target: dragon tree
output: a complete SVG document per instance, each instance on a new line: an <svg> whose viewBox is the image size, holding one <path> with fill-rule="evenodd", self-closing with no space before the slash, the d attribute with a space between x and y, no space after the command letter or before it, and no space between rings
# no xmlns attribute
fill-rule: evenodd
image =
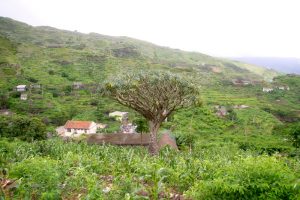
<svg viewBox="0 0 300 200"><path fill-rule="evenodd" d="M150 154L154 155L158 154L159 149L158 145L157 136L158 131L163 121L173 112L181 108L191 106L199 102L198 99L199 91L192 83L185 79L174 74L163 72L148 72L130 73L113 79L113 80L106 83L103 90L106 95L123 105L131 108L141 114L148 121L150 138L149 150Z"/></svg>

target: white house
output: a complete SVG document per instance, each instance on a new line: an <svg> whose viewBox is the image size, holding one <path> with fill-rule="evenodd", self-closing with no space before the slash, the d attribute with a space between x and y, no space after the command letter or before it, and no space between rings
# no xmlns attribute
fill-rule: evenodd
<svg viewBox="0 0 300 200"><path fill-rule="evenodd" d="M115 118L116 120L121 121L124 119L128 118L128 112L124 112L116 111L115 112L109 113L109 117L111 118Z"/></svg>
<svg viewBox="0 0 300 200"><path fill-rule="evenodd" d="M18 85L17 87L16 85L16 90L20 92L22 92L26 91L27 87L26 85Z"/></svg>
<svg viewBox="0 0 300 200"><path fill-rule="evenodd" d="M238 109L242 109L249 108L251 106L243 105L234 105L233 108Z"/></svg>
<svg viewBox="0 0 300 200"><path fill-rule="evenodd" d="M64 135L67 136L72 136L76 137L81 135L84 134L92 134L96 133L97 129L97 125L95 122L91 121L69 121L71 120L67 121L65 125L64 126Z"/></svg>
<svg viewBox="0 0 300 200"><path fill-rule="evenodd" d="M132 124L133 123L125 123L127 124L122 124L120 128L121 133L128 134L132 134L137 133L136 130L137 126Z"/></svg>
<svg viewBox="0 0 300 200"><path fill-rule="evenodd" d="M283 90L290 90L289 86L278 86L278 89Z"/></svg>
<svg viewBox="0 0 300 200"><path fill-rule="evenodd" d="M222 117L226 116L228 114L227 110L225 106L223 106L217 105L219 106L215 106L217 116Z"/></svg>
<svg viewBox="0 0 300 200"><path fill-rule="evenodd" d="M269 92L273 91L273 88L265 88L264 86L263 91L264 92Z"/></svg>
<svg viewBox="0 0 300 200"><path fill-rule="evenodd" d="M21 100L27 100L28 95L26 93L22 93L20 97Z"/></svg>
<svg viewBox="0 0 300 200"><path fill-rule="evenodd" d="M34 89L41 89L41 85L39 84L31 84L30 87Z"/></svg>
<svg viewBox="0 0 300 200"><path fill-rule="evenodd" d="M73 88L76 89L80 89L84 87L84 85L80 82L73 82Z"/></svg>

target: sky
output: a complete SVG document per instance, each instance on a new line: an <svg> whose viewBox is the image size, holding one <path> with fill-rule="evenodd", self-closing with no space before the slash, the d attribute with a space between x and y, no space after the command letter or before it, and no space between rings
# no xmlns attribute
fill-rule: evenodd
<svg viewBox="0 0 300 200"><path fill-rule="evenodd" d="M114 36L126 36L151 42L158 45L190 51L194 51L221 57L263 56L274 57L295 57L300 58L300 0L294 0L0 0L0 16L8 17L36 26L44 25L72 31L76 30L85 33L94 32Z"/></svg>

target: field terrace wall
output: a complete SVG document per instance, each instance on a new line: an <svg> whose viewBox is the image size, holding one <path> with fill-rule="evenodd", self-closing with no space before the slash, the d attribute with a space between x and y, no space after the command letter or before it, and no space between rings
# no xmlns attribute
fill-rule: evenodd
<svg viewBox="0 0 300 200"><path fill-rule="evenodd" d="M88 137L87 142L89 144L108 144L124 146L148 146L149 144L150 139L149 134L142 134L136 133L138 134L129 134L117 133L115 134L93 134ZM169 146L174 149L178 150L178 148L175 139L172 138L169 133L164 133L161 137L158 143L159 143L159 148L162 148L168 145Z"/></svg>

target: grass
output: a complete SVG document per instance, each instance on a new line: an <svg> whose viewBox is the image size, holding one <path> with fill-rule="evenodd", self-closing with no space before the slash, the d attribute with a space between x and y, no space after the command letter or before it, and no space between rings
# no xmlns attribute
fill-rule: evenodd
<svg viewBox="0 0 300 200"><path fill-rule="evenodd" d="M165 148L158 157L150 157L146 149L140 148L88 145L83 142L77 143L66 143L58 139L29 143L17 141L8 141L2 138L0 151L1 167L7 169L8 174L7 178L19 180L19 185L13 194L15 198L48 199L78 199L82 198L97 199L158 199L167 198L172 194L178 194L195 199L204 199L211 198L217 195L225 194L230 195L224 199L232 197L259 197L271 195L275 198L294 198L300 195L297 184L297 178L299 178L299 163L285 157L258 155L254 152L240 150L237 146L230 143L224 143L213 148L204 148L199 145L191 153L187 151L177 152ZM232 181L224 177L224 173L232 176L235 186L243 189L237 190L232 184L225 190L226 185ZM267 188L263 185L258 185L262 181L268 185L273 183L273 187ZM248 184L254 185L257 181L257 187L254 188ZM226 184L222 188L219 184ZM199 188L203 188L200 193Z"/></svg>

